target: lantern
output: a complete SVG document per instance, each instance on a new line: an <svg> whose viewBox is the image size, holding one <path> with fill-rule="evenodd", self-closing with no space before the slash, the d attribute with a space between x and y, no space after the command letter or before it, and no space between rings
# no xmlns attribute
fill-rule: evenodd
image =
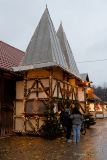
<svg viewBox="0 0 107 160"><path fill-rule="evenodd" d="M88 95L92 95L93 93L93 88L88 87L86 90L86 92Z"/></svg>
<svg viewBox="0 0 107 160"><path fill-rule="evenodd" d="M82 81L83 86L85 86L85 87L89 85L89 82L85 81Z"/></svg>

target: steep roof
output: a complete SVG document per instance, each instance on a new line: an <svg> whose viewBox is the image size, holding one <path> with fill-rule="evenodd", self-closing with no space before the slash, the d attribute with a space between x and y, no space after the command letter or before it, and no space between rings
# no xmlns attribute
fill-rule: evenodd
<svg viewBox="0 0 107 160"><path fill-rule="evenodd" d="M27 48L25 58L24 56L22 63L21 61L20 65L16 70L22 70L33 69L45 67L52 66L59 66L65 69L68 69L68 67L64 56L61 50L59 40L58 42L58 37L57 37L55 29L51 19L47 8L46 8L37 27L35 31ZM13 69L15 70L15 68Z"/></svg>
<svg viewBox="0 0 107 160"><path fill-rule="evenodd" d="M20 51L22 50L17 49L14 47L13 47L10 45L4 42L0 41L0 68L3 69L10 70L13 68L11 67L18 66L21 60L24 55L24 52Z"/></svg>
<svg viewBox="0 0 107 160"><path fill-rule="evenodd" d="M66 60L68 66L71 72L72 73L78 77L80 77L78 68L77 67L73 54L70 46L66 37L66 35L62 26L62 23L61 23L57 32L57 34L60 44L61 48Z"/></svg>

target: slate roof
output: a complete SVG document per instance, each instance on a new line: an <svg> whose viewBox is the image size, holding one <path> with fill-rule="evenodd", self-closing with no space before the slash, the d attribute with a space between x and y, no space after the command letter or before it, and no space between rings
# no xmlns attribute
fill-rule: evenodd
<svg viewBox="0 0 107 160"><path fill-rule="evenodd" d="M69 73L75 76L80 79L81 79L77 66L72 53L70 46L68 42L65 34L63 30L62 32L62 26L60 26L58 32L56 33L54 26L48 11L47 6L35 31L26 50L26 53L23 59L18 67L13 67L14 71L21 71L33 69L48 67L55 67L57 66ZM61 40L60 38L61 36ZM63 40L63 44L62 42Z"/></svg>
<svg viewBox="0 0 107 160"><path fill-rule="evenodd" d="M62 23L61 23L57 32L57 36L58 36L61 48L66 60L66 61L71 73L72 73L78 77L80 77L79 71L76 64L72 51L68 41L66 37L66 35L63 28Z"/></svg>
<svg viewBox="0 0 107 160"><path fill-rule="evenodd" d="M0 67L1 69L12 70L12 67L17 66L18 66L21 60L24 55L24 52L20 51L22 50L17 49L14 47L4 42L0 41Z"/></svg>
<svg viewBox="0 0 107 160"><path fill-rule="evenodd" d="M22 62L21 62L19 67L18 68L14 68L14 70L19 71L17 70L22 70L33 69L45 67L54 66L58 66L66 70L68 69L68 67L64 56L61 50L59 41L57 36L56 33L54 26L51 19L47 8L46 8L37 27L35 31L27 48L25 57L24 57Z"/></svg>

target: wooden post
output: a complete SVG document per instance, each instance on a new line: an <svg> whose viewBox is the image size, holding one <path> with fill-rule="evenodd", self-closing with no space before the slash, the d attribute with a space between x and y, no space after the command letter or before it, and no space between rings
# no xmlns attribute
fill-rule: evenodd
<svg viewBox="0 0 107 160"><path fill-rule="evenodd" d="M2 79L0 79L0 136L1 134L1 106L2 102L1 104L2 98Z"/></svg>
<svg viewBox="0 0 107 160"><path fill-rule="evenodd" d="M64 92L63 97L64 101L63 102L64 104L63 105L65 106L65 73L63 71L63 90Z"/></svg>
<svg viewBox="0 0 107 160"><path fill-rule="evenodd" d="M24 106L24 112L26 108L25 109L26 105L27 95L27 71L24 76L24 100L23 98ZM24 119L24 130L26 133L26 116Z"/></svg>
<svg viewBox="0 0 107 160"><path fill-rule="evenodd" d="M53 77L52 79L53 75L53 70L50 70L49 81L49 109L53 109L51 108L52 106L52 98L53 100L52 93L52 81Z"/></svg>

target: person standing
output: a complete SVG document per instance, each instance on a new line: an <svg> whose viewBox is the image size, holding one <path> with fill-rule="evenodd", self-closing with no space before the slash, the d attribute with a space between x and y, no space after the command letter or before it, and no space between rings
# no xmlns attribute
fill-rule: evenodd
<svg viewBox="0 0 107 160"><path fill-rule="evenodd" d="M76 105L73 109L72 113L70 117L72 119L72 123L73 135L73 141L74 143L78 143L80 140L80 132L81 126L83 119L83 117L80 111L79 110L78 103L76 103Z"/></svg>
<svg viewBox="0 0 107 160"><path fill-rule="evenodd" d="M60 121L66 133L66 142L71 142L72 141L71 138L70 140L71 136L72 122L70 116L70 112L69 108L66 108L64 111L63 109L60 115Z"/></svg>

